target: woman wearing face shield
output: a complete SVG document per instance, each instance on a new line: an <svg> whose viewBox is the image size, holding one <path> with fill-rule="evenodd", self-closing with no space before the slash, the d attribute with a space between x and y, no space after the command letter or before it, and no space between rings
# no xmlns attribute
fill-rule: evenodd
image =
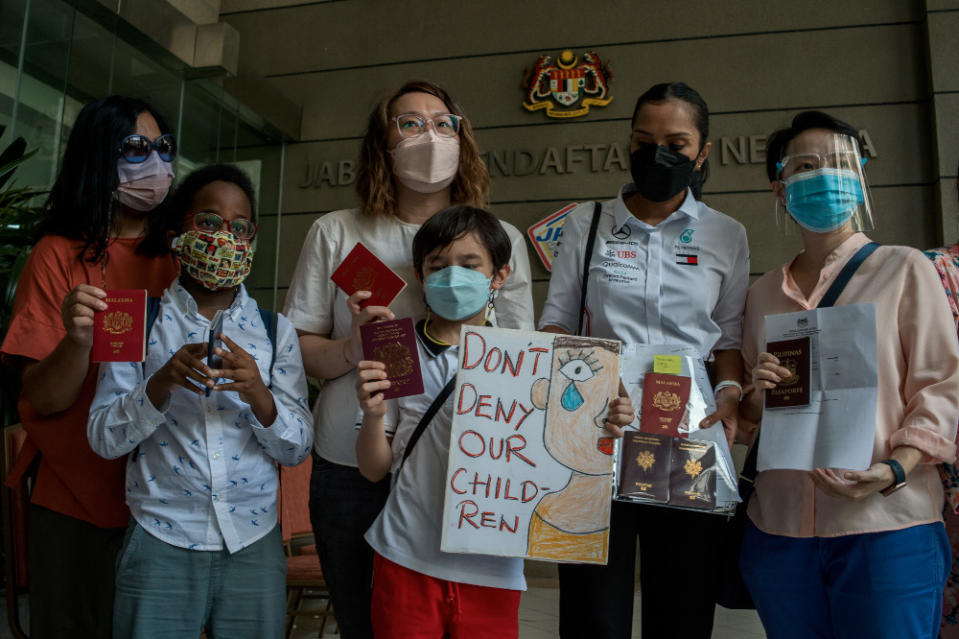
<svg viewBox="0 0 959 639"><path fill-rule="evenodd" d="M864 471L822 468L811 471L771 470L759 472L748 508L749 521L742 548L741 570L769 638L846 637L931 638L937 636L943 586L949 569L949 549L942 520L943 494L935 464L955 459L956 416L959 412L959 352L953 323L934 269L918 250L898 246L881 246L861 263L837 299L836 305L872 303L875 307L878 392L872 465ZM812 111L798 114L790 126L771 135L767 148L767 172L779 207L800 226L804 250L787 264L764 275L750 289L746 304L743 355L752 386L741 404L743 418L761 425L764 393L790 377L789 370L765 350L764 316L816 308L842 269L870 241L861 231L872 228L871 205L856 129L826 114Z"/></svg>
<svg viewBox="0 0 959 639"><path fill-rule="evenodd" d="M373 484L359 474L355 446L361 413L354 389L357 363L363 359L358 327L372 318L424 317L423 291L413 272L412 239L423 222L453 203L484 207L489 185L489 174L481 159L469 120L444 89L425 81L411 81L384 97L371 112L362 145L357 187L361 207L332 212L318 219L307 234L288 293L285 314L297 328L307 374L326 381L314 407L314 457L310 500L311 518L320 560L332 598L337 620L343 639L371 637L370 614L372 551L363 536L384 505L389 489L389 477ZM370 295L362 290L348 298L329 278L358 241L362 243L408 283L389 308L372 306L359 310L359 303ZM497 326L531 330L533 316L529 264L522 235L513 226L503 223L512 243L510 280L491 302Z"/></svg>
<svg viewBox="0 0 959 639"><path fill-rule="evenodd" d="M945 525L950 539L953 555L951 572L944 591L943 610L940 639L954 639L959 637L959 466L955 463L944 463L939 467L946 499L946 506L944 510ZM940 276L953 317L959 330L959 242L948 246L925 251L926 256L932 261ZM959 188L958 178L956 187Z"/></svg>
<svg viewBox="0 0 959 639"><path fill-rule="evenodd" d="M167 221L163 204L172 183L176 142L158 112L140 99L113 95L84 106L72 127L59 174L47 200L36 243L19 278L13 318L1 349L5 360L21 366L23 377L18 412L29 439L11 474L16 481L37 462L29 521L30 637L111 637L115 561L130 514L124 499L125 460L106 461L91 450L86 438L86 422L95 390L97 365L90 363L94 313L107 308L105 289L147 289L150 296L159 296L177 274L166 243Z"/></svg>
<svg viewBox="0 0 959 639"><path fill-rule="evenodd" d="M598 208L591 202L571 211L563 228L562 247L553 266L548 295L540 323L540 330L618 339L627 344L679 345L694 348L704 360L711 359L718 410L699 425L724 429L730 444L735 436L742 375L740 348L743 305L748 285L749 260L746 232L740 223L700 202L700 191L708 170L708 107L700 94L682 82L654 85L637 99L631 124L630 145L632 182ZM619 501L605 504L610 510L607 566L560 564L560 636L566 639L631 638L637 537L639 542L643 637L709 638L712 632L723 516ZM597 532L573 531L581 544L596 543ZM585 301L581 309L584 272L588 272ZM591 252L587 248L594 218L595 236ZM570 534L554 526L553 535Z"/></svg>

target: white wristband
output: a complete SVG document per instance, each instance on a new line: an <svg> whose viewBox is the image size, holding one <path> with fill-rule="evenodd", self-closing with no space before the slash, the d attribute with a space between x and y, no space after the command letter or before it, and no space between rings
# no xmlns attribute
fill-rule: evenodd
<svg viewBox="0 0 959 639"><path fill-rule="evenodd" d="M739 401L741 401L743 396L743 388L741 384L735 381L731 380L723 380L716 385L714 390L714 394L717 395L722 390L729 387L735 388L739 390Z"/></svg>

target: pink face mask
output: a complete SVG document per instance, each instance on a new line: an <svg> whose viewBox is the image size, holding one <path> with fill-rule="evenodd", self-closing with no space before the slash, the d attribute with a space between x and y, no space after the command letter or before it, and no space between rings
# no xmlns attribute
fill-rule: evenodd
<svg viewBox="0 0 959 639"><path fill-rule="evenodd" d="M120 183L117 190L117 198L119 202L132 209L143 212L149 211L155 208L163 201L169 191L174 175L171 164L160 159L154 150L143 163L130 163L121 157L117 164L118 175Z"/></svg>
<svg viewBox="0 0 959 639"><path fill-rule="evenodd" d="M438 136L431 128L417 137L402 139L390 153L393 160L393 172L399 181L412 190L423 193L432 193L442 190L451 184L458 172L460 149L458 137Z"/></svg>

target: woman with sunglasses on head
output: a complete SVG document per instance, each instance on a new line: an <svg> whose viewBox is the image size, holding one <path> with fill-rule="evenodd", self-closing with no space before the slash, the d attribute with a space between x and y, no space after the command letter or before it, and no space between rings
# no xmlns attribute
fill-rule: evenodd
<svg viewBox="0 0 959 639"><path fill-rule="evenodd" d="M743 418L760 425L758 438L763 441L763 423L765 394L781 384L790 385L791 371L766 349L765 316L812 309L822 305L869 305L875 308L875 344L859 336L860 349L873 348L877 370L874 424L869 424L872 454L867 470L817 468L810 471L773 468L758 473L749 505L739 567L770 639L820 637L898 639L932 639L938 636L944 584L950 568L950 551L942 519L943 491L935 465L955 459L956 416L959 412L959 351L954 324L936 271L920 251L905 246L875 246L863 232L872 230L871 199L856 128L827 114L809 110L796 115L789 126L768 137L766 170L779 209L799 225L804 250L788 263L765 274L751 286L745 307L743 356L752 384L741 405Z"/></svg>
<svg viewBox="0 0 959 639"><path fill-rule="evenodd" d="M554 263L540 330L618 339L626 344L677 345L692 348L705 360L712 360L717 411L703 419L699 428L714 428L718 440L731 444L736 432L742 373L740 352L742 311L748 283L749 261L745 229L741 224L700 201L710 149L708 107L700 94L682 82L656 84L636 99L629 141L632 183L623 186L617 198L597 205L591 202L571 211L563 229L563 247ZM609 504L608 565L560 564L560 636L564 639L628 639L632 634L636 548L639 538L642 636L648 638L708 639L712 635L722 518L713 514L616 501ZM553 534L597 544L598 532L554 529Z"/></svg>
<svg viewBox="0 0 959 639"><path fill-rule="evenodd" d="M1 347L4 359L20 366L24 377L18 411L28 438L11 476L16 479L35 466L36 474L29 517L30 637L111 637L115 560L130 514L124 500L124 460L105 461L92 451L86 439L86 421L95 389L97 366L90 362L94 313L105 308L106 289L147 289L150 296L159 296L175 277L176 269L167 246L167 222L161 212L172 181L176 143L158 112L140 99L112 95L84 106L70 134L59 174L47 200L36 243L19 278L12 322Z"/></svg>
<svg viewBox="0 0 959 639"><path fill-rule="evenodd" d="M363 359L358 327L372 318L421 317L426 313L422 289L413 273L412 240L421 224L452 203L484 207L489 185L489 173L481 160L469 121L444 89L425 81L411 81L383 98L371 113L362 146L357 186L361 207L329 213L315 222L306 239L288 292L285 314L297 329L308 375L326 380L314 407L314 462L310 497L311 517L319 555L343 639L371 638L370 611L372 551L363 537L385 503L389 488L389 478L372 484L359 473L355 449L360 412L354 391L357 363ZM352 312L370 293L361 291L349 298L331 282L330 275L359 241L408 283L389 308L371 306L354 316ZM503 224L512 242L511 279L489 303L497 326L531 329L533 316L529 264L522 235L511 225Z"/></svg>

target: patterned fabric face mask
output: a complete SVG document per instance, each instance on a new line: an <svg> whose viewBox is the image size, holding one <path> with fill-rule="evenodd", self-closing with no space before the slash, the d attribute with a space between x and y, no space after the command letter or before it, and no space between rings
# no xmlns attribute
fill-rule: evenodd
<svg viewBox="0 0 959 639"><path fill-rule="evenodd" d="M242 283L248 275L252 266L253 250L249 240L239 240L232 233L225 231L208 232L195 230L190 230L175 238L173 247L186 274L211 291L235 287Z"/></svg>

